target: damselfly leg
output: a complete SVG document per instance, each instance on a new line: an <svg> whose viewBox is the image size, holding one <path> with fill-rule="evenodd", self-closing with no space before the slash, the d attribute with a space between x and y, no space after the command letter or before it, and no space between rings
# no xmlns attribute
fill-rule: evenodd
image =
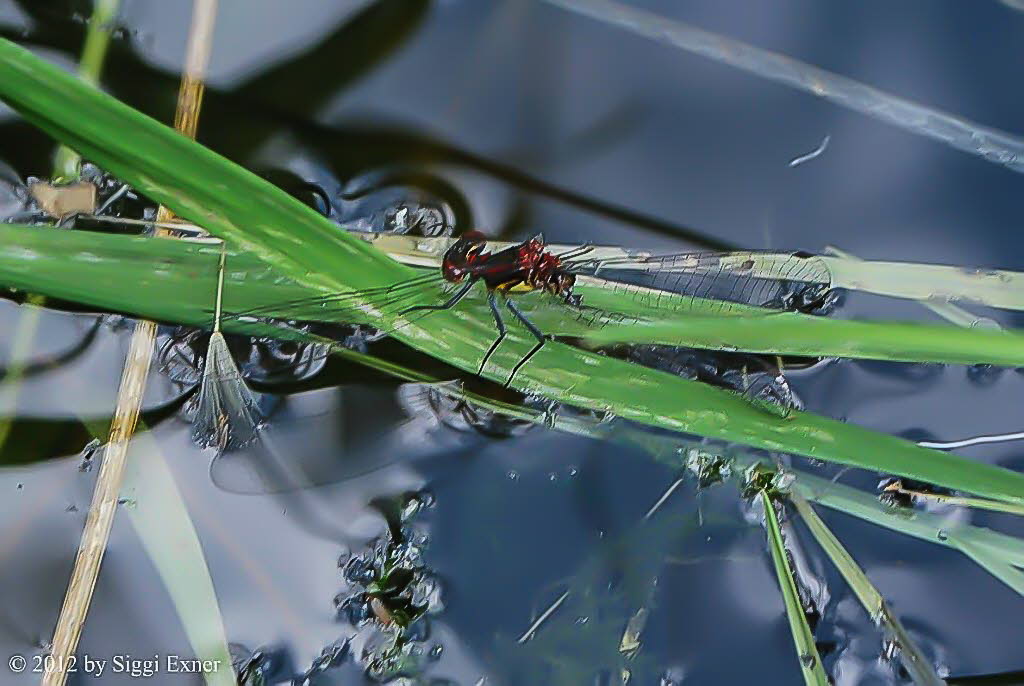
<svg viewBox="0 0 1024 686"><path fill-rule="evenodd" d="M512 313L530 332L539 342L516 364L504 385L509 386L520 368L524 365L541 349L548 339L518 308L513 301L506 298L505 303L508 308Z"/></svg>
<svg viewBox="0 0 1024 686"><path fill-rule="evenodd" d="M460 302L469 292L474 284L476 280L470 280L444 303L437 305L418 305L410 307L400 311L401 316L414 311L433 311L450 309Z"/></svg>
<svg viewBox="0 0 1024 686"><path fill-rule="evenodd" d="M482 374L489 358L507 334L507 330L496 301L496 295L492 290L488 295L488 301L499 335L491 345L482 360L478 372L478 376Z"/></svg>
<svg viewBox="0 0 1024 686"><path fill-rule="evenodd" d="M509 386L518 371L543 345L549 339L532 323L526 317L511 300L505 297L505 305L509 310L530 332L536 338L538 342L515 366L504 385ZM478 375L482 375L489 359L507 335L507 330L497 302L497 296L495 291L489 291L488 296L488 302L498 331L498 335L485 354L478 370Z"/></svg>

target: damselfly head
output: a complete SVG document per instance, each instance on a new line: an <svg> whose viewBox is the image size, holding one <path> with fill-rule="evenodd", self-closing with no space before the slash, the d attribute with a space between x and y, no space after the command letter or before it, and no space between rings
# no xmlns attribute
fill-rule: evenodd
<svg viewBox="0 0 1024 686"><path fill-rule="evenodd" d="M486 244L486 238L483 233L474 230L463 234L445 253L442 263L442 274L446 281L456 283L461 282L468 273L467 266L481 254Z"/></svg>

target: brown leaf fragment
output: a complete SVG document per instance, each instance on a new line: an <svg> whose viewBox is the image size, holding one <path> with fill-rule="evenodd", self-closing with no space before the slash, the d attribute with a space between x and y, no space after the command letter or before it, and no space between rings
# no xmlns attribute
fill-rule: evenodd
<svg viewBox="0 0 1024 686"><path fill-rule="evenodd" d="M29 187L30 193L42 210L52 217L60 219L69 215L82 213L90 214L95 210L96 202L96 186L89 182L80 181L69 184L55 184L47 182L34 182Z"/></svg>

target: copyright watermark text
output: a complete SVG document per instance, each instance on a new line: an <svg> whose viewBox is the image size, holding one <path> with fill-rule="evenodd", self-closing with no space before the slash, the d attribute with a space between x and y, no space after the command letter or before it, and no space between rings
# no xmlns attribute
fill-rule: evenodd
<svg viewBox="0 0 1024 686"><path fill-rule="evenodd" d="M230 665L225 665L222 660L202 660L187 656L170 654L139 657L128 655L113 655L101 658L88 654L74 655L62 658L51 655L26 655L15 654L10 657L7 663L8 669L14 673L32 672L42 674L48 672L80 673L89 676L99 678L108 674L119 674L137 678L147 678L160 674L195 674L214 673L226 668L230 670Z"/></svg>

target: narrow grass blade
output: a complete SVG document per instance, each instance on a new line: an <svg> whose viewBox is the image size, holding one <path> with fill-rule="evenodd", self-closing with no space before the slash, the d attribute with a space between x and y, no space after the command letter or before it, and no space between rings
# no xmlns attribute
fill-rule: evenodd
<svg viewBox="0 0 1024 686"><path fill-rule="evenodd" d="M1024 172L1024 139L884 92L843 76L838 75L783 55L765 50L621 3L608 0L545 0L550 4L581 14L659 42L665 43L811 94L912 132L935 140L1018 172Z"/></svg>
<svg viewBox="0 0 1024 686"><path fill-rule="evenodd" d="M141 322L132 337L119 388L116 409L75 562L53 637L51 653L55 658L53 665L66 664L69 657L75 652L91 601L116 511L127 460L127 448L139 418L141 400L150 366L150 356L153 348L155 329L151 323L149 332ZM43 678L43 686L63 686L67 678L67 672L60 669L47 669Z"/></svg>
<svg viewBox="0 0 1024 686"><path fill-rule="evenodd" d="M802 472L792 470L796 477L789 490L813 502L903 534L960 551L1008 586L1024 597L1024 540L976 526L961 524L951 527L942 517L926 512L915 511L910 512L885 506L870 494Z"/></svg>
<svg viewBox="0 0 1024 686"><path fill-rule="evenodd" d="M156 323L143 320L136 323L118 392L117 404L108 442L94 492L93 500L52 642L55 665L63 665L75 651L84 625L108 540L126 467L128 445L139 419L142 398L151 363L156 334ZM189 110L180 120L192 123L193 129L187 133L194 135L194 122L198 114L199 100L182 97L178 104L178 115L184 108ZM52 670L48 664L43 679L43 686L64 686L68 673L62 669ZM197 36L194 23L189 42L189 54L195 52L198 41L209 41L209 34ZM215 0L195 0L196 15L214 6ZM89 97L96 97L96 92L86 87L81 91ZM157 215L158 219L167 219L162 206ZM75 87L82 88L80 83L70 81ZM191 78L201 78L190 73ZM230 669L229 661L224 667Z"/></svg>
<svg viewBox="0 0 1024 686"><path fill-rule="evenodd" d="M955 546L968 557L991 573L1024 598L1024 569L1016 567L1002 558L998 552L984 546L980 546L962 538L956 542Z"/></svg>
<svg viewBox="0 0 1024 686"><path fill-rule="evenodd" d="M202 672L206 686L235 686L235 678L218 601L198 536L173 476L153 437L147 433L140 433L133 441L124 485L120 494L132 503L126 510L139 538L158 572L171 598L196 658L210 661L218 667Z"/></svg>
<svg viewBox="0 0 1024 686"><path fill-rule="evenodd" d="M760 491L760 497L764 508L768 542L776 574L781 590L789 624L804 680L810 686L828 686L829 682L826 675L801 603L795 581L792 574L779 523L772 500L766 491Z"/></svg>
<svg viewBox="0 0 1024 686"><path fill-rule="evenodd" d="M890 485L885 490L939 503L949 505L974 508L1019 515L1024 516L1024 506L983 499L934 493L903 488L902 483L897 481Z"/></svg>
<svg viewBox="0 0 1024 686"><path fill-rule="evenodd" d="M78 74L83 81L93 86L98 85L118 11L120 6L120 0L96 0L88 24L85 41L79 63ZM77 153L65 145L60 145L55 156L53 177L56 182L67 182L78 180L81 160Z"/></svg>
<svg viewBox="0 0 1024 686"><path fill-rule="evenodd" d="M898 647L900 660L916 684L927 686L941 686L945 683L909 636L882 596L875 588L857 563L805 499L797 493L791 493L790 499L815 538L840 572L861 603L865 610L874 622L883 626Z"/></svg>
<svg viewBox="0 0 1024 686"><path fill-rule="evenodd" d="M606 325L587 334L587 339L595 344L628 343L658 344L724 350L736 350L764 354L785 354L818 357L841 357L890 361L1017 366L1024 364L1024 333L895 322L866 322L818 317L786 312L758 316L712 317L679 316L660 320Z"/></svg>
<svg viewBox="0 0 1024 686"><path fill-rule="evenodd" d="M992 319L975 315L949 301L956 297L939 288L933 288L927 296L916 298L922 305L955 325L968 328L981 327L999 329L1000 325ZM832 273L841 277L845 275L846 282L862 283L863 277L857 267L864 264L864 260L844 252L833 246L827 246L826 251L843 262L833 268ZM1006 281L998 286L998 291L1010 290ZM907 282L909 274L903 274L901 278L901 285ZM963 270L958 270L958 276L963 277ZM908 265L912 267L918 267L923 265ZM851 273L857 275L851 279ZM835 280L842 282L842 277ZM912 271L906 268L906 272Z"/></svg>

